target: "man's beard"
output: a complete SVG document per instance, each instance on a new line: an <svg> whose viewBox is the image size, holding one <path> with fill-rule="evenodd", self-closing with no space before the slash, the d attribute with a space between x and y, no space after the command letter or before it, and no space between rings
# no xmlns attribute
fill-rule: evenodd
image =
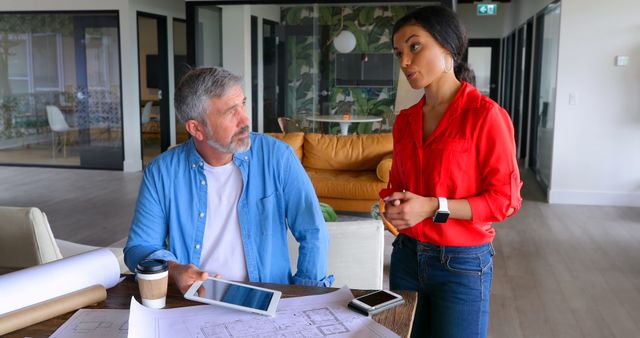
<svg viewBox="0 0 640 338"><path fill-rule="evenodd" d="M249 132L249 125L241 128L233 135L229 144L225 145L219 143L214 139L213 134L210 128L207 128L207 143L212 147L217 150L221 152L228 153L235 153L244 152L250 149L251 141L249 136L244 140L240 140L236 139L238 135Z"/></svg>

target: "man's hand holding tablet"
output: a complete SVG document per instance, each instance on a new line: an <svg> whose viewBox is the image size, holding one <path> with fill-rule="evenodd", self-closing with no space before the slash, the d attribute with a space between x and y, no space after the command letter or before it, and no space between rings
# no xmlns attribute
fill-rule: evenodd
<svg viewBox="0 0 640 338"><path fill-rule="evenodd" d="M202 271L192 264L180 264L173 261L168 262L169 271L169 275L171 279L177 286L181 293L185 293L193 284L196 281L201 281L207 279L209 276L208 272ZM219 278L219 275L214 276Z"/></svg>

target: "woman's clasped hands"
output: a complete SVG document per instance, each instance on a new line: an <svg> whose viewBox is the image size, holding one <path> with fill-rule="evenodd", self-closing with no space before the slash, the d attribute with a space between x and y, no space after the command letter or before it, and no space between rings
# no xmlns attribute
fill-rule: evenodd
<svg viewBox="0 0 640 338"><path fill-rule="evenodd" d="M425 197L409 192L404 191L402 192L395 192L384 198L385 206L384 216L387 221L395 226L399 231L413 226L426 218L433 216L438 207L438 199L434 197Z"/></svg>

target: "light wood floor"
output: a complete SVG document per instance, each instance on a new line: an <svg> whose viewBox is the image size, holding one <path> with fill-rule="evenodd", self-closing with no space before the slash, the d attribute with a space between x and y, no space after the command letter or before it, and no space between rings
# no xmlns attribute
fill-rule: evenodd
<svg viewBox="0 0 640 338"><path fill-rule="evenodd" d="M549 205L543 201L542 194L525 171L523 194L525 201L519 213L506 221L495 225L497 232L495 243L496 251L492 294L490 335L495 338L542 337L638 337L640 330L640 208L561 205ZM37 206L48 214L55 237L103 247L126 238L142 173L107 171L6 167L0 167L0 206ZM386 247L388 253L390 239L388 235Z"/></svg>
<svg viewBox="0 0 640 338"><path fill-rule="evenodd" d="M9 167L0 167L0 205L21 207L36 206L46 213L55 237L61 239L97 246L107 246L118 241L127 236L142 173L126 173L119 171Z"/></svg>

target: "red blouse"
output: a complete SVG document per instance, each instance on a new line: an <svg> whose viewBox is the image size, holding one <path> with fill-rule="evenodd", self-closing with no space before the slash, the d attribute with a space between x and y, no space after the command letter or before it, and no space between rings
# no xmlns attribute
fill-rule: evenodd
<svg viewBox="0 0 640 338"><path fill-rule="evenodd" d="M422 108L425 102L425 96L414 106L401 111L394 124L393 133L394 144L393 159L389 183L391 191L407 191L423 196L453 199L468 199L472 210L472 220L449 219L445 224L436 224L428 217L414 226L400 231L422 242L451 246L472 246L491 242L495 235L491 223L504 220L510 208L514 208L514 215L521 205L520 189L522 185L516 158L513 125L506 111L490 99L481 95L472 85L462 81L462 86L432 133L424 143L422 142L423 128L423 117ZM380 195L388 195L388 190Z"/></svg>

